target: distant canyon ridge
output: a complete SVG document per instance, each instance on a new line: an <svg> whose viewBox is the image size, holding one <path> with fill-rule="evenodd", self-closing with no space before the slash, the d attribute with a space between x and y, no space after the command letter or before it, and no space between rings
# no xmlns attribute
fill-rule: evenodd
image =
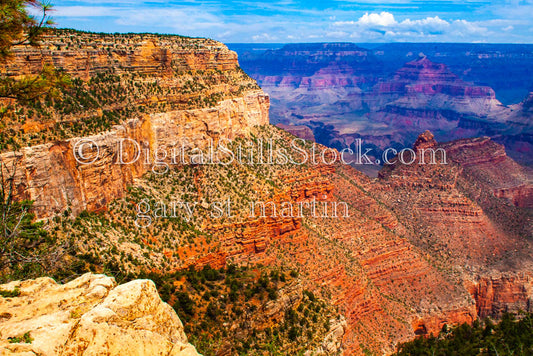
<svg viewBox="0 0 533 356"><path fill-rule="evenodd" d="M431 130L439 141L485 136L505 145L509 155L523 164L533 165L533 45L463 44L418 44L414 43L378 45L374 44L362 45L347 43L313 43L280 45L236 44L229 47L238 52L240 65L271 97L271 122L300 137L336 148L355 147L355 140L359 138L378 155L387 147L407 147L423 130Z"/></svg>

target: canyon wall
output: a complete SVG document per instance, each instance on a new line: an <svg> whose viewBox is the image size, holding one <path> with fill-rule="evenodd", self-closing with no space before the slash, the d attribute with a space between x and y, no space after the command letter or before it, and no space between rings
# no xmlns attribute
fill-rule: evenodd
<svg viewBox="0 0 533 356"><path fill-rule="evenodd" d="M298 293L278 293L279 303L296 308L303 290L314 292L339 314L337 321L328 323L327 335L318 349L353 355L393 353L398 343L421 335L438 333L444 325L473 321L478 314L496 316L503 312L531 305L530 275L516 273L531 268L528 216L522 209L530 203L529 193L520 187L531 187L531 174L506 156L504 147L487 138L461 140L439 145L428 131L419 137L413 148L446 148L450 154L450 165L386 166L375 180L346 165L276 165L188 166L159 177L142 177L153 166L144 163L144 156L130 164L116 164L120 140L132 139L154 154L159 147L168 153L182 146L208 148L210 142L242 137L249 133L273 139L286 148L293 137L268 125L269 98L239 71L235 54L214 41L173 36L84 34L67 31L47 39L41 52L24 47L16 50L16 65L7 69L13 77L37 72L46 62L63 69L84 83L74 88L103 102L105 110L126 109L132 106L138 109L109 130L91 128L88 134L57 139L43 138L43 142L1 154L4 170L14 172L18 196L34 200L37 216L45 218L69 209L74 212L103 210L96 223L88 218L80 232L76 226L58 227L67 239L74 236L83 259L117 263L127 271L145 268L160 275L189 268L224 267L229 262L295 272ZM349 204L350 216L334 219L322 217L251 217L235 208L238 220L215 221L207 215L208 202L228 197L238 201L307 202L315 198L320 202L340 200ZM422 95L460 94L462 100L471 98L494 102L493 92L458 81L444 67L421 59L402 72L407 79L425 73L418 86L406 81L401 88L386 87L410 98ZM182 198L202 206L194 220L155 221L146 231L133 225L133 194L128 197L126 188L130 185L154 199ZM336 93L319 94L320 89L349 87L347 98L356 99L360 93L356 85L372 87L368 82L346 79L352 74L349 68L330 66L314 78L280 79L280 85L291 91L297 81L296 96L311 95L315 101L336 100ZM83 105L67 115L50 106L49 117L28 114L20 128L31 140L59 122L58 131L71 122L90 127ZM80 325L66 343L70 350L92 343L114 347L94 326L94 312L74 309L71 316L82 315ZM318 43L314 59L345 60L349 57L365 68L369 55L352 45L338 45L346 51L342 57ZM272 301L264 313L279 321L287 311ZM106 98L126 88L144 86L149 90L120 95L107 103ZM124 148L125 161L135 158L137 151L130 141ZM119 76L102 87L90 87L87 83L100 82L104 75ZM158 339L164 347L170 339L186 345L185 339L172 334ZM212 302L215 306L219 298L203 294L199 309ZM341 101L339 105L353 111L363 101ZM294 45L286 50L306 56L305 46ZM317 63L304 60L304 70L313 74ZM251 307L243 315L261 319L263 315ZM321 130L295 129L310 138ZM509 272L509 278L492 277L503 271ZM443 84L433 88L427 81L438 80ZM238 323L234 327L229 334L241 334ZM339 69L347 77L333 78ZM154 287L142 281L142 290ZM106 288L95 291L103 295L112 287ZM57 288L50 280L43 280L44 284ZM101 228L105 219L112 228ZM69 100L77 93L63 93ZM158 317L146 323L163 322ZM106 332L115 330L108 322Z"/></svg>
<svg viewBox="0 0 533 356"><path fill-rule="evenodd" d="M93 34L59 29L44 37L40 47L16 46L12 62L1 69L8 75L16 78L37 73L46 65L51 65L69 74L76 85L61 94L63 107L79 95L103 103L91 110L80 103L75 105L75 111L66 113L54 105L40 116L33 113L47 103L28 107L28 114L22 116L23 126L19 121L9 123L16 137L24 136L33 140L51 132L41 144L25 145L16 151L0 153L5 176L15 175L16 191L19 197L32 200L38 217L49 217L68 209L76 214L84 210L94 211L105 207L110 201L122 197L127 186L152 167L144 161L153 162L158 149L170 156L174 150L204 148L221 140L229 140L244 136L255 126L269 124L269 97L255 86L254 82L239 70L236 54L219 42L178 36ZM92 110L100 123L112 116L101 116L104 109L112 114L125 109L125 117L109 129L92 126L90 119ZM73 124L83 128L84 136L53 136ZM121 87L136 88L149 85L147 92L124 92L108 100L116 92L121 92ZM95 89L102 92L99 99L90 83L104 83ZM8 107L26 104L4 101ZM104 82L105 75L114 78L114 82ZM118 164L121 159L131 164ZM141 152L139 159L134 158Z"/></svg>
<svg viewBox="0 0 533 356"><path fill-rule="evenodd" d="M234 46L239 50L241 66L271 95L273 106L271 117L273 123L283 124L299 137L311 137L300 125L312 129L315 141L334 148L352 147L354 140L360 138L367 146L378 152L392 146L409 146L423 130L431 130L439 140L444 141L489 135L506 146L509 155L521 163L531 164L532 140L530 100L527 85L533 79L525 70L533 61L528 46L440 44L389 44L375 48L346 43L320 43L316 44L290 44L281 48L261 51L252 46ZM502 104L501 93L511 93L515 98Z"/></svg>
<svg viewBox="0 0 533 356"><path fill-rule="evenodd" d="M220 139L233 139L245 135L253 126L268 124L268 114L269 98L264 93L258 91L248 93L242 97L223 101L214 108L177 111L145 115L143 118L130 120L121 125L115 126L112 130L95 135L23 148L19 151L0 154L6 174L15 171L16 188L20 196L34 201L35 211L40 218L48 217L70 208L75 215L84 210L93 211L105 207L107 203L124 195L126 187L152 167L151 163L146 165L144 151L148 148L151 153L150 161L154 162L153 154L159 149L170 155L173 149L181 150L182 144L188 149L195 148L205 149L212 141L215 146ZM132 164L120 164L120 152L122 152L122 162ZM143 153L139 159L135 159L137 153ZM136 146L130 140L137 142L141 146Z"/></svg>
<svg viewBox="0 0 533 356"><path fill-rule="evenodd" d="M476 313L479 318L487 317L498 318L505 312L531 311L531 277L532 256L531 251L531 238L533 234L530 191L533 184L533 172L529 168L520 166L506 155L504 147L486 137L460 140L440 144L435 141L431 133L427 132L420 136L413 148L421 155L421 149L443 149L446 153L448 163L444 165L406 165L398 164L384 168L380 173L382 188L376 191L383 201L397 212L400 221L408 226L412 226L416 232L410 241L434 256L435 260L455 266L465 286L475 302ZM502 191L515 193L502 194Z"/></svg>
<svg viewBox="0 0 533 356"><path fill-rule="evenodd" d="M469 289L476 302L477 313L480 318L490 317L493 318L500 318L504 312L510 312L514 313L523 312L533 312L533 290L532 275L522 273L520 274L507 274L493 276L481 277L470 285Z"/></svg>
<svg viewBox="0 0 533 356"><path fill-rule="evenodd" d="M158 75L163 74L170 78L178 71L217 69L223 71L234 69L237 65L237 54L219 42L203 38L192 38L174 35L85 33L79 31L62 29L43 35L40 47L16 46L13 58L1 71L12 76L18 76L39 73L44 64L50 64L84 80L89 80L99 73L103 73L112 69L114 73L134 72L144 75Z"/></svg>

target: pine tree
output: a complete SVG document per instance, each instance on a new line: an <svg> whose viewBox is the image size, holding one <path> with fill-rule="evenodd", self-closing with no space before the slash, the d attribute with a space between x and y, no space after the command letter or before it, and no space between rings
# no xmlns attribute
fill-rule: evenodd
<svg viewBox="0 0 533 356"><path fill-rule="evenodd" d="M4 66L12 59L14 47L20 45L39 46L42 34L49 30L53 24L49 14L52 8L50 4L40 2L36 0L1 0L0 5L0 65ZM4 75L0 75L0 98L5 98L21 100L33 100L50 92L60 86L68 84L68 77L47 64L39 74L17 79ZM42 14L39 18L29 13L30 7L37 10Z"/></svg>

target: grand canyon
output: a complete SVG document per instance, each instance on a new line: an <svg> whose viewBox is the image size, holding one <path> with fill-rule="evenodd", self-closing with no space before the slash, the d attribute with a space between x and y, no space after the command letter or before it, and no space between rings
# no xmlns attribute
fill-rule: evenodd
<svg viewBox="0 0 533 356"><path fill-rule="evenodd" d="M229 46L239 52L241 65L272 98L271 120L301 137L313 139L320 143L338 148L349 147L359 137L370 147L381 149L392 146L404 147L412 143L421 132L427 129L432 131L438 140L447 140L487 136L505 145L512 158L531 166L532 138L531 90L533 82L530 69L533 62L532 45L436 44L392 44L367 46L345 43L291 44L279 48L265 49L257 45L234 44Z"/></svg>
<svg viewBox="0 0 533 356"><path fill-rule="evenodd" d="M8 79L36 75L51 66L70 78L69 83L35 101L1 97L2 113L1 143L2 181L17 202L31 202L30 239L17 238L7 243L7 252L19 247L26 258L7 265L3 254L0 293L0 347L5 355L288 355L393 355L401 343L437 335L447 328L488 319L498 322L505 313L533 313L533 132L531 46L395 44L370 47L346 43L292 44L277 48L246 45L225 45L213 40L172 35L95 33L60 29L46 32L39 47L19 43L1 71ZM271 164L172 162L167 155L159 160L171 168L160 173L152 163L134 159L135 146L124 146L129 164L117 164L117 146L127 141L152 152L176 149L206 152L223 141L232 152L252 141L256 156L272 142L282 149L296 145L301 156L319 147L326 159L315 162L277 161ZM386 147L405 148L419 156L432 149L439 163L446 153L446 164L374 164L366 168L329 159L345 148L354 148L357 138L378 158ZM273 214L276 204L299 204L344 202L349 214L338 216ZM170 217L156 214L174 202L190 202L195 208ZM503 63L495 51L509 58L507 81L496 75ZM265 214L250 214L249 206L262 201ZM80 162L80 142L87 144ZM210 208L221 203L218 216Z"/></svg>

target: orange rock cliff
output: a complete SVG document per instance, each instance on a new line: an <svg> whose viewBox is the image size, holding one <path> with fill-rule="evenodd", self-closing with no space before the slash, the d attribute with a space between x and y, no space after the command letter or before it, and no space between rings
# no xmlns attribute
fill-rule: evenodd
<svg viewBox="0 0 533 356"><path fill-rule="evenodd" d="M192 72L205 76L220 73L232 77L227 83L216 83L203 91L225 90L230 98L220 100L210 107L189 103L186 109L176 110L143 112L123 121L109 130L81 137L73 137L23 148L16 152L2 153L1 160L9 167L16 166L16 178L20 192L27 199L33 200L38 217L49 217L68 208L76 214L84 210L92 211L105 207L111 200L122 197L128 184L145 173L151 167L139 159L132 164L118 165L117 153L122 151L125 157L124 162L129 162L139 150L130 140L135 141L143 151L148 149L152 154L160 149L168 153L174 150L197 148L204 149L211 142L216 145L219 140L229 140L247 135L254 126L268 124L269 96L254 86L249 77L232 74L239 70L236 54L220 43L204 39L192 39L175 36L141 35L106 35L59 31L56 35L47 36L40 48L16 47L14 60L4 69L9 75L18 76L36 73L46 65L52 65L65 71L73 77L89 81L101 73L125 74L132 73L141 76L140 82L151 80L170 90L156 98L134 97L134 105L144 106L144 100L169 101L180 105L199 93L182 90L177 95L173 91L191 83L196 77L184 80ZM76 152L85 142L98 146L98 152L94 151L95 146L88 145L91 164L84 164ZM56 120L81 120L83 124L84 111L79 119L56 114ZM118 102L113 104L118 106L127 104ZM119 150L121 140L125 142Z"/></svg>

